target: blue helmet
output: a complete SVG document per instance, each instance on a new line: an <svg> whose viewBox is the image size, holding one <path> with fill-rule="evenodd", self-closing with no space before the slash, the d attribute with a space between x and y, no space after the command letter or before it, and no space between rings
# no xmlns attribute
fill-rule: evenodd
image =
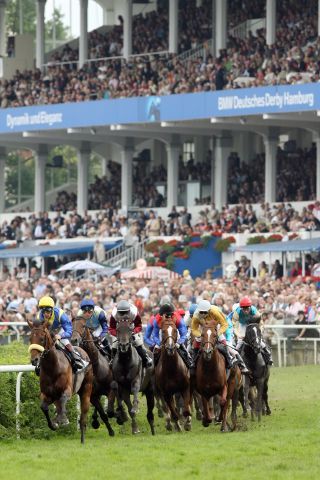
<svg viewBox="0 0 320 480"><path fill-rule="evenodd" d="M90 307L94 308L95 306L95 305L94 301L90 298L85 298L81 301L80 306L80 308L83 309L85 307Z"/></svg>
<svg viewBox="0 0 320 480"><path fill-rule="evenodd" d="M194 303L190 305L189 310L190 317L192 317L194 314L197 308L197 304Z"/></svg>

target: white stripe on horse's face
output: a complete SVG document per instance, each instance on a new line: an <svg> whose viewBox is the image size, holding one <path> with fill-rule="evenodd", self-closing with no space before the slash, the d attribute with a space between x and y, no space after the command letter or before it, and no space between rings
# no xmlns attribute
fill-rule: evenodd
<svg viewBox="0 0 320 480"><path fill-rule="evenodd" d="M207 330L208 340L209 343L210 341L210 339L212 332L209 328L209 330Z"/></svg>
<svg viewBox="0 0 320 480"><path fill-rule="evenodd" d="M169 326L167 330L168 332L168 336L171 337L172 335L172 330L173 330L172 326Z"/></svg>
<svg viewBox="0 0 320 480"><path fill-rule="evenodd" d="M172 335L173 329L173 327L172 326L168 326L167 333L168 331L168 344L170 348L172 347L174 342L173 341Z"/></svg>

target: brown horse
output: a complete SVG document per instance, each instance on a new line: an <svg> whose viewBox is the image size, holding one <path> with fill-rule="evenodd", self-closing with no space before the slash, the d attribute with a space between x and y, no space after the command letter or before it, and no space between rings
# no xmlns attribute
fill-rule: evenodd
<svg viewBox="0 0 320 480"><path fill-rule="evenodd" d="M114 393L111 390L111 384L113 380L113 375L107 359L99 350L92 336L89 328L85 326L86 320L82 317L78 317L73 320L73 331L71 339L72 343L81 347L85 350L89 357L93 368L93 387L90 400L95 409L93 416L92 426L95 428L99 428L99 424L97 412L98 412L107 429L110 436L114 436L114 432L109 422L108 414L105 412L101 402L101 396L104 395L108 397Z"/></svg>
<svg viewBox="0 0 320 480"><path fill-rule="evenodd" d="M195 389L201 395L203 407L203 415L202 424L207 428L212 421L212 410L209 403L211 398L216 395L220 395L220 404L221 410L220 415L221 427L221 431L226 432L230 430L227 424L227 413L230 400L232 398L232 412L231 416L234 429L236 426L236 411L238 400L238 394L241 383L241 374L239 368L235 367L231 369L228 380L227 377L224 357L217 348L218 340L217 324L213 321L203 324L201 337L202 341L200 355L196 366L195 383Z"/></svg>
<svg viewBox="0 0 320 480"><path fill-rule="evenodd" d="M174 394L180 394L183 399L183 415L186 420L183 428L187 431L191 431L191 413L190 378L189 371L181 357L178 353L176 345L178 337L178 332L175 322L172 318L163 320L161 325L162 341L159 358L155 370L155 383L156 391L159 392L164 401L167 408L168 408L167 429L170 430L170 415L175 424L177 430L181 432L181 426L179 422L179 416L174 399Z"/></svg>
<svg viewBox="0 0 320 480"><path fill-rule="evenodd" d="M93 376L93 372L90 364L84 372L80 372L74 375L70 364L64 353L56 348L54 343L48 330L49 326L48 322L41 323L38 321L27 321L31 329L29 352L32 364L39 364L40 368L40 388L41 408L47 420L48 426L51 430L56 430L59 425L67 425L69 422L66 413L66 404L70 399L72 395L77 393L80 397L81 409L80 421L81 439L81 443L84 443L85 433L87 422L87 416L90 404L90 398L92 390ZM49 405L55 404L57 415L52 421L49 414ZM80 347L78 350L84 359L89 360L88 356Z"/></svg>

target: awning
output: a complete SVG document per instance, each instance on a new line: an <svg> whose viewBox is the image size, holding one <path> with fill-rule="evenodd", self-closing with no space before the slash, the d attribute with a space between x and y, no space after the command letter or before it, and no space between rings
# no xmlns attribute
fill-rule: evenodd
<svg viewBox="0 0 320 480"><path fill-rule="evenodd" d="M259 252L291 252L314 251L320 251L320 238L312 238L314 239L309 239L274 242L270 242L259 244L248 245L230 248L229 251L244 252L252 253Z"/></svg>

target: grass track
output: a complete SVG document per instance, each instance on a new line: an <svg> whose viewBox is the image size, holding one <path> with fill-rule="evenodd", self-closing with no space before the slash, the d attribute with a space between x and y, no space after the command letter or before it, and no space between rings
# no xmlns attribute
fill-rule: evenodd
<svg viewBox="0 0 320 480"><path fill-rule="evenodd" d="M143 412L139 414L141 434L133 438L128 424L123 427L115 426L116 436L109 439L104 428L94 431L90 428L87 433L86 444L81 447L79 435L75 435L69 438L58 433L50 433L49 440L1 440L0 480L22 479L27 480L71 480L112 479L117 480L146 479L155 480L162 479L187 479L202 478L206 480L217 479L237 479L298 480L308 478L318 478L320 465L319 447L320 433L320 366L305 366L279 369L275 368L271 371L270 388L270 406L272 410L272 417L263 418L261 424L253 423L249 420L240 420L240 431L228 434L220 434L218 425L205 429L193 418L192 432L179 434L165 432L163 419L156 419L157 433L153 438L149 433Z"/></svg>

